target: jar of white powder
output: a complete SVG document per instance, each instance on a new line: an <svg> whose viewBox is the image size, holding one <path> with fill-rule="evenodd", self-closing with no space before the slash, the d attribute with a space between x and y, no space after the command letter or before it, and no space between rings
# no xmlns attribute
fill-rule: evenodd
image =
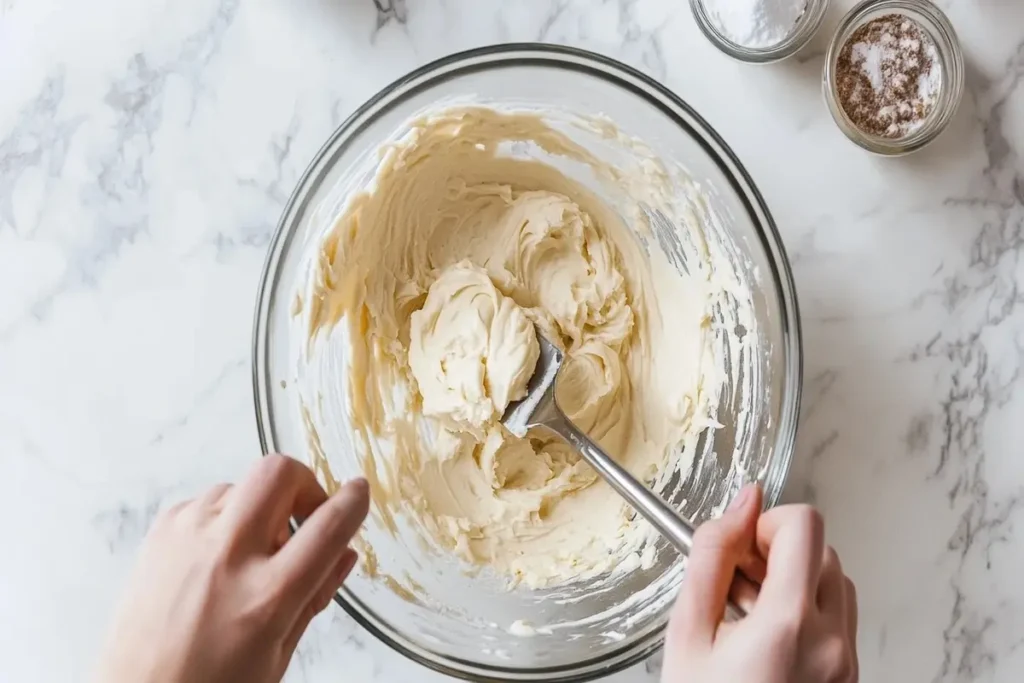
<svg viewBox="0 0 1024 683"><path fill-rule="evenodd" d="M856 144L878 154L896 156L918 150L936 138L952 119L961 99L964 86L964 67L962 51L954 29L945 14L928 0L866 0L854 8L842 21L826 55L823 78L824 95L833 117L840 129Z"/></svg>
<svg viewBox="0 0 1024 683"><path fill-rule="evenodd" d="M820 26L828 6L828 0L690 0L691 8L698 25L707 38L719 49L738 60L754 63L767 63L781 60L794 54L807 44Z"/></svg>

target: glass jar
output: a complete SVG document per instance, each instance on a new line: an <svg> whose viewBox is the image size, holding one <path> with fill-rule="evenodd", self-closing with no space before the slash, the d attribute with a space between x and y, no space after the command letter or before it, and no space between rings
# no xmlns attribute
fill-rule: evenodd
<svg viewBox="0 0 1024 683"><path fill-rule="evenodd" d="M837 125L850 140L863 148L880 155L899 156L921 149L935 139L951 121L962 97L964 85L964 60L959 40L949 20L941 10L926 0L865 0L851 10L840 23L826 54L823 76L823 89L825 100ZM905 136L892 138L872 134L861 129L853 122L842 106L838 89L837 62L846 43L859 28L876 19L891 14L901 15L917 23L933 42L937 53L941 70L941 86L934 106L921 125Z"/></svg>
<svg viewBox="0 0 1024 683"><path fill-rule="evenodd" d="M769 47L747 47L734 42L724 35L715 24L705 4L705 0L690 0L690 6L697 24L709 41L726 54L740 61L763 64L781 61L799 52L813 37L821 25L829 4L829 0L807 0L806 8L795 25L792 32L782 41Z"/></svg>

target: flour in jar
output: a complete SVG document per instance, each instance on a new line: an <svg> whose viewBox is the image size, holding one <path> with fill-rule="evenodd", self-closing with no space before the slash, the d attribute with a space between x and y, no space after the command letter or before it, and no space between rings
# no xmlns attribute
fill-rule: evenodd
<svg viewBox="0 0 1024 683"><path fill-rule="evenodd" d="M756 49L768 49L780 44L794 32L798 22L807 9L807 0L703 0L706 12L716 29L730 41L742 47Z"/></svg>

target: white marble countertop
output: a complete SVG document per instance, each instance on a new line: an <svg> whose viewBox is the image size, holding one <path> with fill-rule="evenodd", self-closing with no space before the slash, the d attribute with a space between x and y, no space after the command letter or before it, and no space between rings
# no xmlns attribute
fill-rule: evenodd
<svg viewBox="0 0 1024 683"><path fill-rule="evenodd" d="M577 45L622 59L669 85L710 121L737 152L768 199L793 261L804 321L805 404L789 498L817 502L861 595L860 650L864 681L1005 682L1024 680L1024 379L1024 2L942 0L962 39L968 66L967 94L952 128L930 149L900 161L873 157L851 145L834 126L819 95L823 45L852 0L836 0L814 45L797 60L769 67L741 66L717 52L700 35L683 0L529 0L513 3L430 0L179 0L175 2L0 0L0 506L8 537L0 557L0 681L83 680L138 544L158 508L222 480L238 478L258 454L250 378L250 317L270 232L297 178L329 132L369 95L408 70L452 51L500 41L539 40ZM443 679L394 655L332 606L302 642L287 681L428 682ZM629 683L657 680L655 661L611 679Z"/></svg>

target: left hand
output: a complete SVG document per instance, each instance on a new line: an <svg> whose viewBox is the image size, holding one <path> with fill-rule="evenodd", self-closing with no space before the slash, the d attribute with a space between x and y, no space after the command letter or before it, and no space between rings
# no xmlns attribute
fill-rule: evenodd
<svg viewBox="0 0 1024 683"><path fill-rule="evenodd" d="M274 455L263 458L240 485L218 485L200 498L177 505L159 515L146 539L100 663L96 680L104 683L279 682L302 633L315 615L326 607L355 564L358 554L347 546L365 518L370 503L366 479L351 480L329 499L308 467L289 457ZM292 515L303 523L292 537L288 523Z"/></svg>

